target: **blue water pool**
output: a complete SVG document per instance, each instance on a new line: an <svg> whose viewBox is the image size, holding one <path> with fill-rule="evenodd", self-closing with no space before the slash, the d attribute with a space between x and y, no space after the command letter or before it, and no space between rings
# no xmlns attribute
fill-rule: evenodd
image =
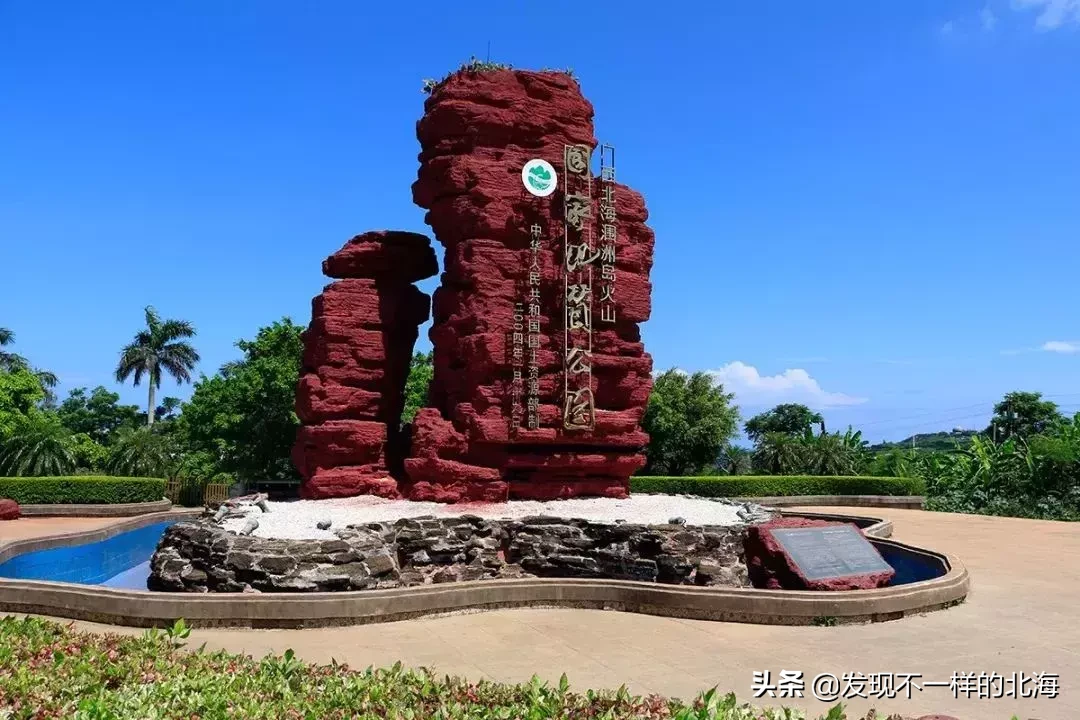
<svg viewBox="0 0 1080 720"><path fill-rule="evenodd" d="M131 589L146 589L150 560L163 533L175 521L167 521L124 532L98 542L33 551L13 557L0 564L0 577L20 579L58 581Z"/></svg>
<svg viewBox="0 0 1080 720"><path fill-rule="evenodd" d="M878 549L883 558L896 572L888 585L893 586L902 585L929 580L945 575L948 569L942 561L935 557L921 553L913 552L905 548L885 543L873 542L874 546Z"/></svg>
<svg viewBox="0 0 1080 720"><path fill-rule="evenodd" d="M164 521L121 533L102 541L34 551L13 557L0 564L0 577L77 583L119 588L146 590L150 560L164 531L176 521ZM947 572L947 567L937 558L886 543L874 541L875 545L886 562L897 571L889 585L902 585L940 577Z"/></svg>

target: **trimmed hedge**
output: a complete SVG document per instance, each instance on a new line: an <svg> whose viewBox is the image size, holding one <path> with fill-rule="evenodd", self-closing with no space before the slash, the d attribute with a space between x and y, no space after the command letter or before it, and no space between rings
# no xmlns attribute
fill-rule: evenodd
<svg viewBox="0 0 1080 720"><path fill-rule="evenodd" d="M0 477L0 498L10 498L21 504L112 504L160 501L165 497L165 480L154 478L98 476L58 476L54 477Z"/></svg>
<svg viewBox="0 0 1080 720"><path fill-rule="evenodd" d="M921 479L911 478L856 476L748 476L691 476L673 477L639 476L630 478L631 492L640 493L686 494L707 497L764 497L834 495L877 495L900 496L924 495L925 489Z"/></svg>

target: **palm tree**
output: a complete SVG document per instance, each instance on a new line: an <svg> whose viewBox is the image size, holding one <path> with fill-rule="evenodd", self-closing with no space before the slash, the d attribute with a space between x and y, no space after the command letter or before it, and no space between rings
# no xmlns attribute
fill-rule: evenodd
<svg viewBox="0 0 1080 720"><path fill-rule="evenodd" d="M815 437L809 430L804 434L803 442L806 447L807 471L812 474L829 476L848 475L857 475L865 466L867 458L866 441L862 440L861 431L854 431L849 427L843 435L839 433L823 433Z"/></svg>
<svg viewBox="0 0 1080 720"><path fill-rule="evenodd" d="M148 398L147 425L153 425L155 413L155 391L160 388L162 369L179 383L191 381L190 373L200 359L194 347L182 339L193 337L196 333L190 322L179 320L162 320L152 306L145 309L146 328L136 334L134 340L121 351L121 357L116 370L117 381L123 383L133 374L135 386L139 385L144 375L148 377Z"/></svg>
<svg viewBox="0 0 1080 720"><path fill-rule="evenodd" d="M167 396L163 398L161 403L155 410L155 417L158 421L162 420L173 419L176 413L182 407L182 402L179 398Z"/></svg>
<svg viewBox="0 0 1080 720"><path fill-rule="evenodd" d="M0 369L11 370L12 366L22 363L25 363L25 359L16 354L0 350ZM14 343L14 334L10 329L6 328L0 327L0 348L5 347Z"/></svg>
<svg viewBox="0 0 1080 720"><path fill-rule="evenodd" d="M105 462L105 470L113 475L133 477L167 477L174 462L175 449L168 437L153 429L147 427L127 430L120 433Z"/></svg>
<svg viewBox="0 0 1080 720"><path fill-rule="evenodd" d="M4 351L0 351L0 370L11 372L26 370L34 374L38 379L45 393L45 406L51 406L57 400L53 390L59 382L58 378L53 372L31 367L29 361L24 357L16 353ZM14 343L15 335L10 329L0 327L0 348Z"/></svg>
<svg viewBox="0 0 1080 720"><path fill-rule="evenodd" d="M752 461L753 451L743 447L732 445L727 445L720 453L717 460L717 469L729 475L745 475L750 473L752 469Z"/></svg>
<svg viewBox="0 0 1080 720"><path fill-rule="evenodd" d="M73 452L71 434L54 418L43 413L35 413L22 423L4 444L0 457L0 475L19 476L58 476L70 474L75 468L76 462Z"/></svg>
<svg viewBox="0 0 1080 720"><path fill-rule="evenodd" d="M754 451L753 458L754 471L775 475L797 474L805 471L806 461L806 446L800 439L784 433L770 432L760 439Z"/></svg>

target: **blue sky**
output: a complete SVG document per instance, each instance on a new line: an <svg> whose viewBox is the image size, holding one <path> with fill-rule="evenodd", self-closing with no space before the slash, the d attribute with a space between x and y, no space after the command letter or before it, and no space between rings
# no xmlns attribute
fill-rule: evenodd
<svg viewBox="0 0 1080 720"><path fill-rule="evenodd" d="M119 349L138 330L146 304L196 324L203 373L238 355L231 343L286 314L306 324L312 298L324 284L319 262L353 234L375 228L428 231L408 189L417 170L415 124L422 111L421 84L477 54L525 68L572 66L597 109L597 137L618 147L619 178L645 193L657 237L653 316L642 332L658 367L716 371L748 414L779 401L803 401L822 409L833 428L855 423L872 439L985 423L992 401L1012 389L1042 390L1071 412L1080 408L1080 325L1076 276L1080 263L1080 0L648 3L476 2L467 4L247 1L74 3L0 0L0 324L17 332L16 350L60 374L64 386L110 386ZM190 390L165 381L162 392L186 397ZM143 389L127 387L124 399L143 403Z"/></svg>

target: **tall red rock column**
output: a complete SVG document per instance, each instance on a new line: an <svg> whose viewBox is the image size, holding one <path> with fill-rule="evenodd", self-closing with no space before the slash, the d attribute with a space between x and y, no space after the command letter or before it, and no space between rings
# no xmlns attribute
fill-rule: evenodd
<svg viewBox="0 0 1080 720"><path fill-rule="evenodd" d="M457 73L434 90L416 130L422 147L418 179L412 188L415 202L428 210L426 220L445 249L444 271L433 304L434 376L428 409L421 410L414 421L411 456L405 462L408 496L414 499L499 501L511 498L551 498L583 495L626 496L630 475L644 464L642 451L649 438L639 429L651 388L652 362L641 341L638 325L649 318L654 234L645 224L648 215L641 195L625 186L615 185L617 221L615 323L594 323L592 388L595 399L595 427L592 431L563 430L563 187L548 199L530 196L522 186L521 169L530 158L548 159L564 179L563 155L565 144L597 145L592 124L593 110L575 81L562 73L507 71ZM529 288L530 226L542 225L541 272L541 331L538 429L511 430L511 332L515 303L524 301Z"/></svg>
<svg viewBox="0 0 1080 720"><path fill-rule="evenodd" d="M383 231L356 236L323 262L323 274L338 279L312 300L312 322L303 335L304 352L295 408L301 424L291 456L302 478L301 495L310 498L344 497L365 494L398 497L397 484L387 469L402 463L398 433L411 357L419 326L428 319L429 299L411 283L437 274L437 263L429 239L419 234Z"/></svg>

